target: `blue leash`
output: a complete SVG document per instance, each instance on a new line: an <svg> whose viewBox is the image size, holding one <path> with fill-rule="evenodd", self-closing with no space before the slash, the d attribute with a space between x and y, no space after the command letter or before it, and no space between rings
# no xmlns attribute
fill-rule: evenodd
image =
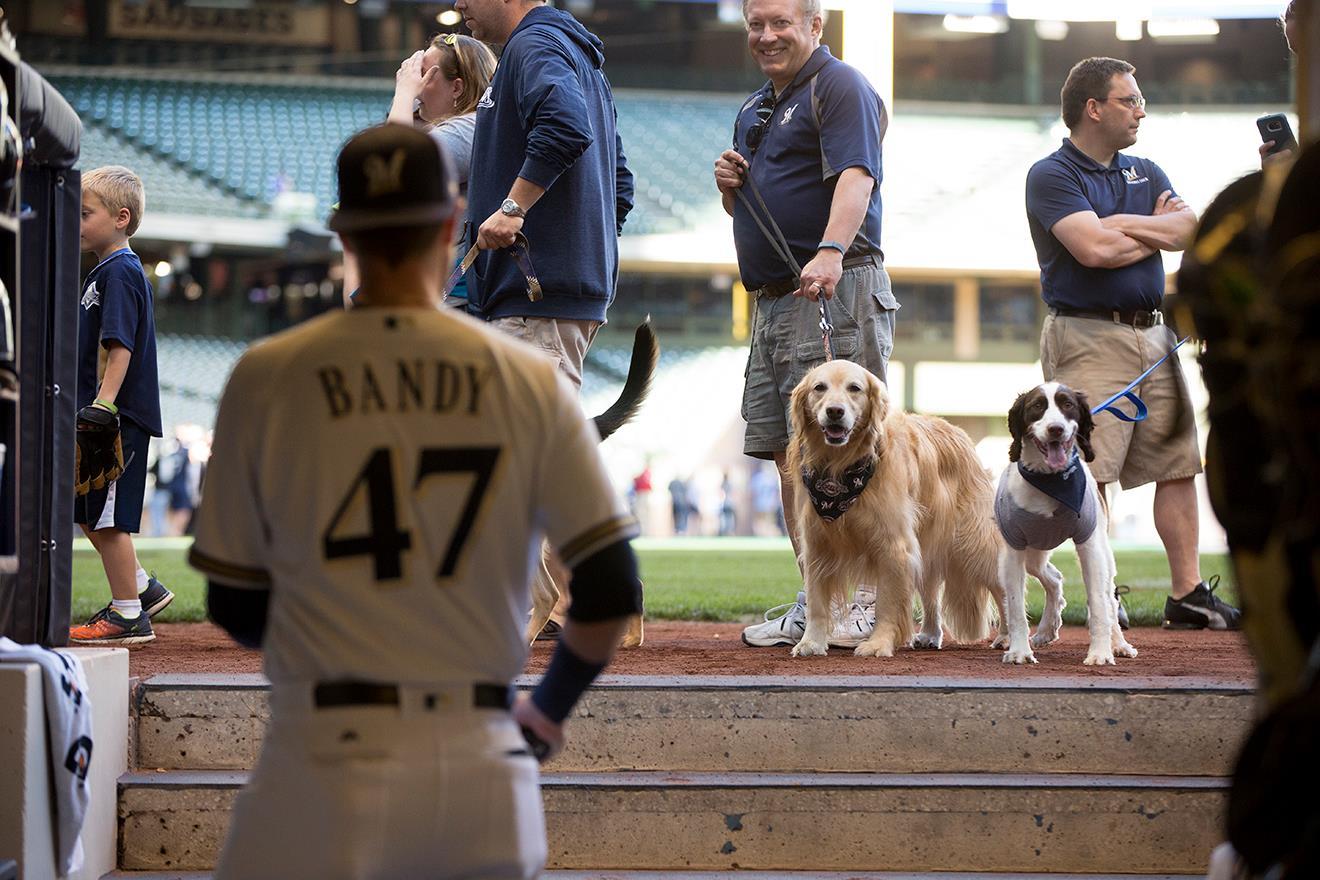
<svg viewBox="0 0 1320 880"><path fill-rule="evenodd" d="M1091 410L1092 415L1108 412L1123 421L1132 422L1138 422L1144 420L1148 414L1147 406L1133 390L1151 373L1180 348L1191 337L1184 337L1172 349L1123 389ZM1122 398L1126 398L1135 406L1135 416L1130 416L1113 405Z"/></svg>

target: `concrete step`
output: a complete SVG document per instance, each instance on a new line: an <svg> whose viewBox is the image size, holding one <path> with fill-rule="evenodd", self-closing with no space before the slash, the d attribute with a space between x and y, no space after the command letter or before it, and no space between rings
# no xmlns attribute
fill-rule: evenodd
<svg viewBox="0 0 1320 880"><path fill-rule="evenodd" d="M1203 873L1222 829L1228 780L1214 777L987 774L803 774L618 772L614 773L547 773L542 782L551 868L609 872L616 869L669 871L859 871L1108 872ZM120 868L135 870L209 870L229 824L230 809L247 773L228 771L131 772L120 778Z"/></svg>
<svg viewBox="0 0 1320 880"><path fill-rule="evenodd" d="M937 872L889 872L739 871L736 876L741 880L1187 880L1186 875L1122 874L995 873ZM726 876L726 872L654 871L591 871L549 870L540 875L547 880L714 880L719 877ZM103 876L100 880L211 880L211 872L173 871L114 871Z"/></svg>
<svg viewBox="0 0 1320 880"><path fill-rule="evenodd" d="M1039 678L1013 683L965 679L883 676L850 678L690 677L606 676L582 699L569 726L569 748L548 769L566 772L630 771L755 772L770 768L787 772L1019 772L1160 775L1229 775L1239 745L1252 723L1255 695L1248 687L1180 678ZM136 696L137 767L188 770L248 769L255 764L268 716L268 685L262 676L157 675L140 685Z"/></svg>

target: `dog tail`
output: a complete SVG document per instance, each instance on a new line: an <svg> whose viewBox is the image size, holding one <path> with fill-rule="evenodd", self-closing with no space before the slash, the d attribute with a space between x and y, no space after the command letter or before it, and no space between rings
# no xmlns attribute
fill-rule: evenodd
<svg viewBox="0 0 1320 880"><path fill-rule="evenodd" d="M604 412L593 418L602 442L634 418L648 395L659 354L658 340L648 319L636 328L630 364L624 386L618 399Z"/></svg>

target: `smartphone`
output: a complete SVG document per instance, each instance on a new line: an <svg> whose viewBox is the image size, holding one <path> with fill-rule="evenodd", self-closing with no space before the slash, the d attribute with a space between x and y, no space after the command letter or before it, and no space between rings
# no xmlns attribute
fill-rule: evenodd
<svg viewBox="0 0 1320 880"><path fill-rule="evenodd" d="M1296 150L1297 143L1288 120L1284 114L1279 113L1263 115L1257 119L1256 123L1263 143L1273 141L1275 145L1268 150L1268 155L1273 155L1283 150Z"/></svg>

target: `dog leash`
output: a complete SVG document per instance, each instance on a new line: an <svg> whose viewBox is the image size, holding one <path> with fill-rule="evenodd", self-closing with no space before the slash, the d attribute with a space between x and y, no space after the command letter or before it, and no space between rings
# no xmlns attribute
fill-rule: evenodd
<svg viewBox="0 0 1320 880"><path fill-rule="evenodd" d="M778 256L788 264L800 284L802 269L793 256L787 240L769 210L759 188L751 178L749 173L745 173L743 178L745 183L751 190L760 208L758 213L740 186L734 191ZM826 361L832 361L834 357L832 342L833 327L829 314L828 302L822 287L817 299L820 317L819 326L821 332Z"/></svg>
<svg viewBox="0 0 1320 880"><path fill-rule="evenodd" d="M528 238L520 231L515 233L514 242L505 249L510 253L524 275L527 283L527 295L530 301L536 302L542 299L543 292L530 258L530 249ZM442 301L446 300L459 281L471 267L479 254L480 248L475 243L467 252L459 264L453 269L443 288Z"/></svg>
<svg viewBox="0 0 1320 880"><path fill-rule="evenodd" d="M1188 336L1179 341L1172 349L1118 393L1091 409L1091 414L1095 415L1104 412L1108 412L1123 421L1132 422L1138 422L1144 420L1148 414L1148 407L1133 390L1150 374L1181 347L1190 337ZM1135 416L1130 416L1114 405L1118 401L1125 398L1134 405Z"/></svg>

